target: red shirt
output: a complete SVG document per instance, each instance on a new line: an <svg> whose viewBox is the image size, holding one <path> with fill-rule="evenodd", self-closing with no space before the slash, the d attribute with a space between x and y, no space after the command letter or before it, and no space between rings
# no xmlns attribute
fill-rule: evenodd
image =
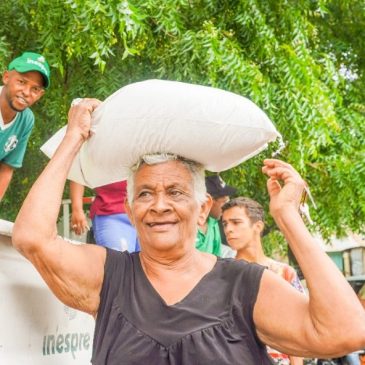
<svg viewBox="0 0 365 365"><path fill-rule="evenodd" d="M125 213L125 205L124 205L127 194L126 190L127 186L127 182L125 181L108 184L94 189L96 193L96 196L90 208L90 218L93 219L95 215L108 215L112 214Z"/></svg>

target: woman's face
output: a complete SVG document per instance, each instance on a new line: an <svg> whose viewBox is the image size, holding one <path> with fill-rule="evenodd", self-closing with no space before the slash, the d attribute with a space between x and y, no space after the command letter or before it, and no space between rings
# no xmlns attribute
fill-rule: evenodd
<svg viewBox="0 0 365 365"><path fill-rule="evenodd" d="M178 161L171 161L155 165L143 165L137 172L135 176L134 193L134 199L130 207L127 208L132 222L136 228L142 249L155 249L161 251L165 251L174 248L181 248L193 246L196 238L198 218L201 211L199 203L195 200L193 182L192 177L190 172L185 165Z"/></svg>

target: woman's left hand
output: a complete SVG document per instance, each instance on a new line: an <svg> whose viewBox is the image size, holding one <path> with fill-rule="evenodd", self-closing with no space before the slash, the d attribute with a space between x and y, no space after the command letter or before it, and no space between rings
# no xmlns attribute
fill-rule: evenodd
<svg viewBox="0 0 365 365"><path fill-rule="evenodd" d="M305 182L297 171L289 164L277 159L265 159L262 170L269 178L267 182L267 187L270 198L270 211L273 216L277 213L279 213L290 208L294 208L298 210L304 190L306 185Z"/></svg>

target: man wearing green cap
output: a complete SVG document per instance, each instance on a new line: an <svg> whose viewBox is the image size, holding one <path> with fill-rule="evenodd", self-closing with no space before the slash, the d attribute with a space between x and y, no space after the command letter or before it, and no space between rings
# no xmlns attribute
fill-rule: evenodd
<svg viewBox="0 0 365 365"><path fill-rule="evenodd" d="M0 191L0 202L3 197L10 183L15 168L21 168L28 140L34 124L34 116L32 112L29 108L43 96L45 91L50 86L50 69L48 64L44 57L40 54L31 52L25 52L21 56L14 59L9 65L2 78L3 86L0 86Z"/></svg>

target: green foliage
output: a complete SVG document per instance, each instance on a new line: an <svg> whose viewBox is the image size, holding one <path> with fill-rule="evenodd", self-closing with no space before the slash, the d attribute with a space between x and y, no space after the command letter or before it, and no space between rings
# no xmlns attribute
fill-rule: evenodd
<svg viewBox="0 0 365 365"><path fill-rule="evenodd" d="M26 49L43 52L50 61L52 68L52 82L50 90L35 108L36 123L23 169L17 172L1 208L1 218L13 219L25 195L46 161L39 151L39 146L66 121L67 110L71 100L79 96L93 96L103 99L123 85L148 78L163 78L215 86L247 96L265 110L282 133L286 146L281 157L294 165L307 180L318 206L312 213L317 227L326 238L333 233L342 234L349 229L356 231L364 230L365 210L365 153L363 140L365 125L364 83L365 17L364 2L359 0L143 0L56 0L52 2L41 0L8 0L0 4L3 24L13 25L0 30L0 65L4 67L11 57ZM223 174L228 183L238 186L240 193L257 199L267 207L268 199L265 180L261 173L261 163L264 156L270 156L269 150L259 156ZM275 248L282 245L273 233L271 242ZM268 227L271 231L276 228L268 215Z"/></svg>

